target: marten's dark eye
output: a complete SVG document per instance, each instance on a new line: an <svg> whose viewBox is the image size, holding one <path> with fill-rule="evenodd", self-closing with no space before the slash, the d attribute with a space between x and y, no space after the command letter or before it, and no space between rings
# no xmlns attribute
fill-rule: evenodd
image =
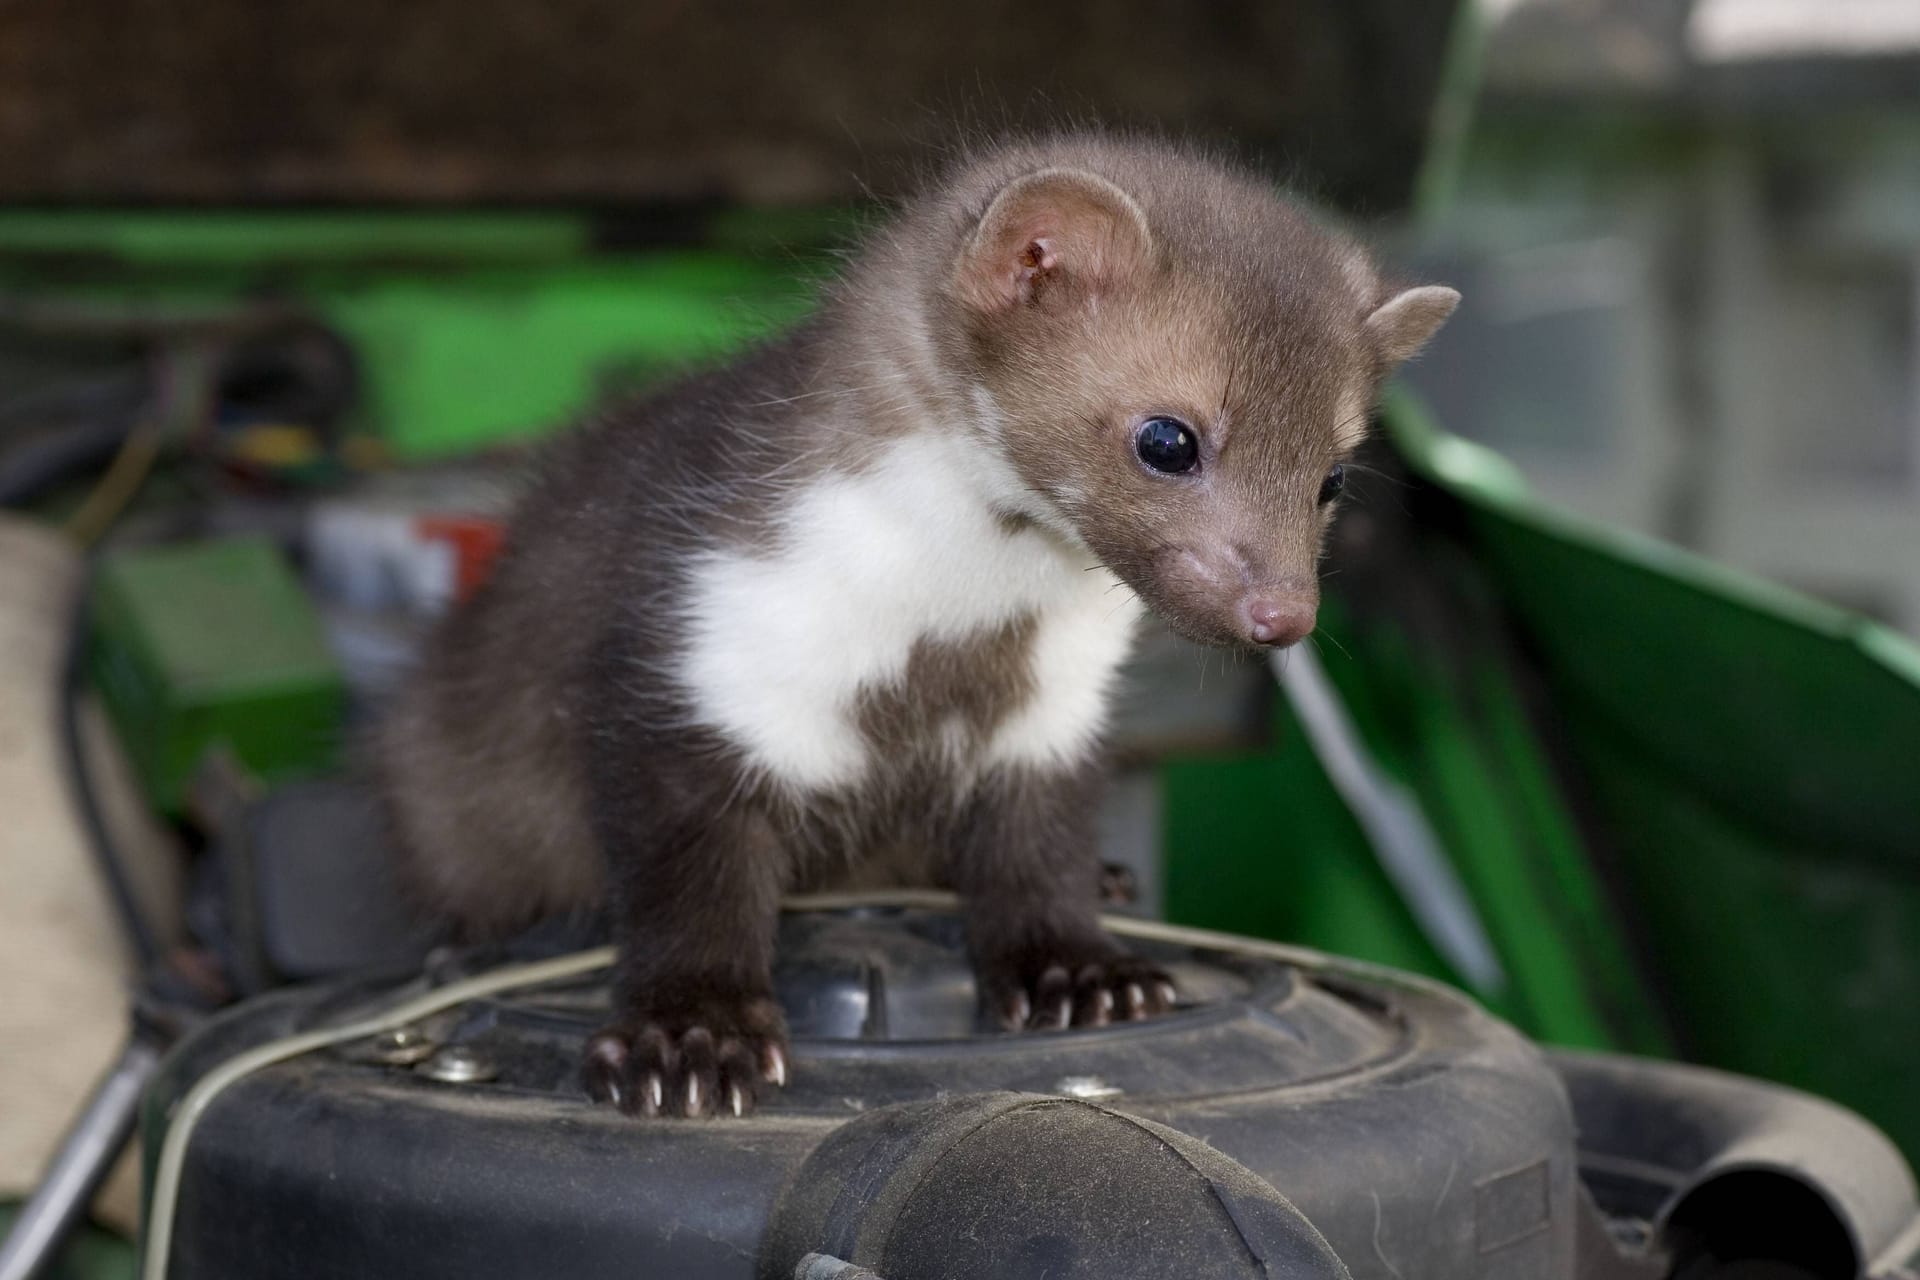
<svg viewBox="0 0 1920 1280"><path fill-rule="evenodd" d="M1178 474L1191 471L1199 462L1199 447L1197 438L1191 428L1177 419L1162 416L1147 419L1140 428L1135 439L1136 453L1149 468L1167 474Z"/></svg>
<svg viewBox="0 0 1920 1280"><path fill-rule="evenodd" d="M1321 504L1325 504L1342 492L1345 484L1344 465L1335 463L1324 479L1319 491L1318 500Z"/></svg>

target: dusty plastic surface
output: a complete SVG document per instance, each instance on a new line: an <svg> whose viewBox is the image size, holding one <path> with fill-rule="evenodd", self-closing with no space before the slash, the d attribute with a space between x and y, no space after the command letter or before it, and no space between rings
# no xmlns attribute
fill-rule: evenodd
<svg viewBox="0 0 1920 1280"><path fill-rule="evenodd" d="M882 1108L845 1125L817 1150L795 1177L760 1256L762 1280L783 1280L795 1272L795 1261L820 1247L891 1280L954 1275L1098 1280L1114 1276L1188 1276L1347 1280L1349 1273L1324 1238L1271 1184L1192 1136L1097 1103L1016 1093L984 1093Z"/></svg>
<svg viewBox="0 0 1920 1280"><path fill-rule="evenodd" d="M980 1034L956 917L918 909L788 916L778 982L796 1034L793 1083L748 1120L637 1122L589 1105L573 1083L577 1052L605 1010L605 989L593 983L475 1006L432 1035L469 1046L497 1072L486 1084L446 1086L407 1068L320 1054L250 1077L213 1105L189 1151L172 1276L469 1275L755 1277L769 1224L811 1155L847 1125L888 1105L991 1092L1073 1095L1187 1135L1266 1181L1314 1227L1355 1277L1569 1277L1577 1218L1573 1129L1559 1078L1527 1042L1456 994L1430 984L1301 953L1293 963L1222 950L1155 944L1190 1004L1166 1019L1132 1026L1039 1035ZM167 1104L203 1070L241 1047L312 1023L361 994L335 988L266 996L213 1025L170 1059L146 1109L146 1150L156 1148ZM1037 1203L1072 1194L1007 1160L1003 1177L1030 1176ZM1006 1230L1055 1235L1043 1214Z"/></svg>
<svg viewBox="0 0 1920 1280"><path fill-rule="evenodd" d="M784 920L778 985L796 1037L793 1083L746 1120L637 1122L588 1104L573 1081L579 1049L605 1012L606 988L593 979L478 1003L418 1029L426 1044L385 1065L363 1044L295 1060L246 1079L213 1104L188 1151L171 1276L674 1276L695 1280L781 1276L815 1250L871 1268L891 1280L979 1273L1003 1279L1168 1275L1164 1250L1177 1245L1191 1276L1242 1276L1251 1250L1291 1277L1655 1280L1759 1260L1817 1278L1894 1277L1920 1243L1914 1181L1895 1148L1862 1119L1820 1100L1750 1080L1633 1058L1542 1054L1454 991L1388 971L1223 937L1141 940L1180 980L1185 1003L1173 1016L1125 1027L1019 1036L980 1031L956 916L922 905L791 912ZM240 1049L339 1016L382 990L364 983L282 991L239 1008L189 1041L166 1064L145 1108L145 1149L156 1150L169 1106L199 1074ZM476 1084L439 1083L421 1056L457 1044L482 1066ZM441 979L464 972L471 957L435 963ZM519 952L580 941L548 937Z"/></svg>
<svg viewBox="0 0 1920 1280"><path fill-rule="evenodd" d="M1858 1116L1822 1099L1710 1069L1604 1054L1562 1052L1549 1055L1568 1087L1580 1135L1582 1177L1603 1209L1617 1219L1644 1223L1651 1237L1662 1242L1681 1270L1705 1257L1722 1264L1760 1256L1820 1276L1882 1275L1920 1258L1920 1227L1913 1176L1889 1139Z"/></svg>

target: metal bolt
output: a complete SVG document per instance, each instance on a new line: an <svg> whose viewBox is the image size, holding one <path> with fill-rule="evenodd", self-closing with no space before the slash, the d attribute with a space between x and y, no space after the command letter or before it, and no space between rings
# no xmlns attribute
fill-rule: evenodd
<svg viewBox="0 0 1920 1280"><path fill-rule="evenodd" d="M436 1081L454 1084L480 1083L491 1080L498 1074L497 1068L490 1058L469 1046L451 1045L441 1049L416 1067L416 1071Z"/></svg>
<svg viewBox="0 0 1920 1280"><path fill-rule="evenodd" d="M357 1059L390 1066L411 1066L427 1058L438 1048L439 1042L417 1026L403 1026L376 1036L348 1055Z"/></svg>
<svg viewBox="0 0 1920 1280"><path fill-rule="evenodd" d="M1118 1087L1110 1084L1100 1077L1091 1075L1075 1075L1062 1078L1056 1083L1055 1091L1067 1096L1087 1100L1118 1096L1124 1091Z"/></svg>

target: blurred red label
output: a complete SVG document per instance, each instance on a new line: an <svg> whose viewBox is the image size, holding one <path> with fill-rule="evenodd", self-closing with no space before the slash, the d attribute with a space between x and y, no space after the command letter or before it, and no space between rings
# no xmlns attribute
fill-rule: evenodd
<svg viewBox="0 0 1920 1280"><path fill-rule="evenodd" d="M459 601L467 600L486 579L504 544L505 524L492 518L469 516L421 516L416 522L416 532L424 539L442 541L452 546L456 556L455 598Z"/></svg>

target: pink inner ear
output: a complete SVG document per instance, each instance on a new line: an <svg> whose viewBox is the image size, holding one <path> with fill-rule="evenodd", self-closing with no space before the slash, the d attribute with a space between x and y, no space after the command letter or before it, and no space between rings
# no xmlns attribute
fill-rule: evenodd
<svg viewBox="0 0 1920 1280"><path fill-rule="evenodd" d="M1045 171L1013 182L990 206L956 273L960 295L980 310L999 311L1023 305L1037 296L1041 279L1055 275L1100 284L1145 255L1149 242L1144 216L1122 191L1094 175L1065 171Z"/></svg>
<svg viewBox="0 0 1920 1280"><path fill-rule="evenodd" d="M1037 237L1030 240L1020 255L1017 268L1013 276L1013 285L1009 301L1016 303L1023 303L1031 299L1036 279L1057 268L1058 260L1047 238Z"/></svg>

